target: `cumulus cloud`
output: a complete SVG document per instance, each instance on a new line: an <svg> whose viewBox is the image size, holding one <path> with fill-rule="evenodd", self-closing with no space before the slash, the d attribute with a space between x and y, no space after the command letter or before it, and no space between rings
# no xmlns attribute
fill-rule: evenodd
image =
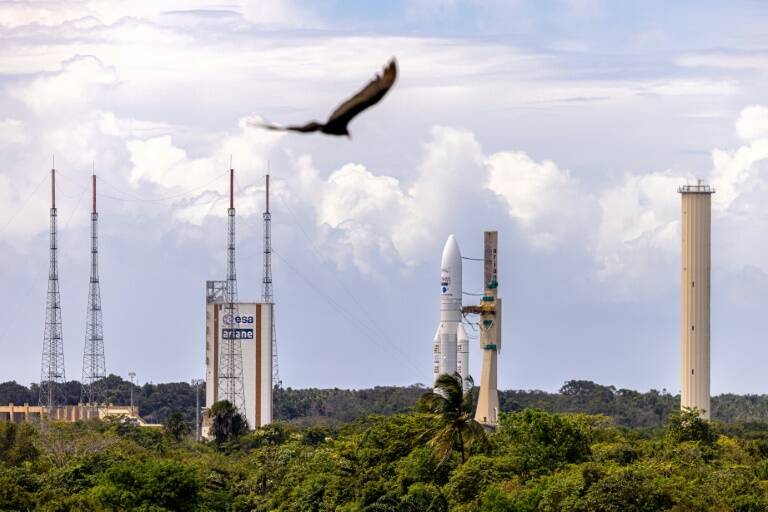
<svg viewBox="0 0 768 512"><path fill-rule="evenodd" d="M372 263L381 258L386 262L396 261L405 267L417 265L440 246L447 234L465 224L469 211L473 222L489 227L503 227L516 223L530 246L536 250L550 251L568 242L582 245L587 232L584 227L595 211L578 181L551 161L537 162L521 151L508 151L485 155L473 132L449 127L433 127L411 181L405 182L391 176L379 175L360 163L348 163L324 178L308 157L297 161L295 177L287 186L295 195L289 199L297 206L309 204L325 242L336 244L330 253L335 254L337 265L351 263L365 273L375 273ZM504 205L493 214L495 204Z"/></svg>
<svg viewBox="0 0 768 512"><path fill-rule="evenodd" d="M768 107L757 105L753 105L743 109L736 123L736 129L739 136L746 141L751 141L768 138Z"/></svg>
<svg viewBox="0 0 768 512"><path fill-rule="evenodd" d="M690 177L666 171L640 175L626 175L619 183L600 192L598 201L601 209L601 218L594 247L598 275L602 280L613 279L621 285L619 291L626 292L628 287L636 289L639 283L648 288L658 287L661 281L668 281L667 276L658 276L657 269L660 262L666 265L672 262L679 251L679 198L676 191L679 186L690 181ZM654 274L661 279L653 279Z"/></svg>
<svg viewBox="0 0 768 512"><path fill-rule="evenodd" d="M209 156L198 158L191 158L185 149L176 145L169 134L146 138L132 138L126 141L126 145L132 166L130 172L130 182L135 185L142 183L152 183L168 189L188 187L190 182L202 176L210 176L218 170L224 170L228 168L231 156L237 155L238 175L248 180L267 168L267 154L276 141L282 138L282 134L255 129L249 126L250 118L244 118L239 121L239 131L234 134L218 134ZM109 115L101 119L101 128L113 133L116 129L115 124Z"/></svg>
<svg viewBox="0 0 768 512"><path fill-rule="evenodd" d="M30 79L25 79L9 88L10 94L38 113L49 110L53 108L69 110L87 103L102 89L117 84L118 79L116 71L113 67L105 65L97 57L90 55L77 55L62 63L60 71L54 72L43 72Z"/></svg>
<svg viewBox="0 0 768 512"><path fill-rule="evenodd" d="M337 244L337 265L351 260L361 271L371 272L371 262L383 257L387 261L396 260L407 267L423 262L425 250L434 248L458 221L467 207L481 190L481 184L484 180L481 149L471 132L446 127L434 127L431 132L431 139L424 147L424 153L410 185L390 176L376 175L361 164L348 164L333 172L325 180L309 159L301 159L298 163L297 181L291 188L299 193L292 200L312 205L317 224L333 230L324 236Z"/></svg>
<svg viewBox="0 0 768 512"><path fill-rule="evenodd" d="M680 237L679 218L680 199L675 190L682 184L693 183L702 178L717 190L713 197L713 250L716 264L738 271L747 265L768 273L768 266L762 256L768 248L761 234L768 219L768 187L768 108L756 105L744 108L735 123L735 131L746 144L734 149L714 149L711 154L712 166L710 173L704 172L697 176L691 174L671 171L626 175L618 184L607 187L600 192L599 201L602 214L594 251L600 277L632 285L642 284L646 287L660 287L655 270L662 267L674 268L679 252Z"/></svg>
<svg viewBox="0 0 768 512"><path fill-rule="evenodd" d="M713 168L710 180L717 190L713 197L716 220L715 242L718 246L723 264L738 270L747 264L768 274L768 264L763 256L768 249L764 232L768 216L768 107L755 105L743 109L736 123L736 132L746 143L735 149L715 149L712 153Z"/></svg>
<svg viewBox="0 0 768 512"><path fill-rule="evenodd" d="M560 169L553 161L536 162L523 152L507 151L491 155L486 161L489 171L489 179L486 187L504 199L510 217L518 221L529 236L532 245L538 249L550 250L567 242L574 242L572 235L583 230L585 226L590 220L590 199L577 180L573 178L568 170Z"/></svg>
<svg viewBox="0 0 768 512"><path fill-rule="evenodd" d="M722 149L716 149L712 151L713 170L711 176L711 181L718 191L713 199L716 208L722 211L730 208L733 204L738 209L744 209L752 203L746 200L746 196L751 195L755 188L764 185L764 179L762 171L768 158L768 108L760 106L751 106L744 109L736 122L736 130L739 136L748 143L734 150ZM739 197L743 199L736 204Z"/></svg>
<svg viewBox="0 0 768 512"><path fill-rule="evenodd" d="M591 253L594 259L596 276L623 292L630 286L642 285L647 290L656 289L668 276L660 276L658 280L648 279L661 264L673 269L679 246L679 196L676 189L682 184L695 182L696 175L672 170L626 174L616 182L590 189L569 171L548 160L536 161L524 152L512 149L486 154L472 132L458 128L434 127L412 179L407 181L379 174L359 163L347 163L324 179L308 158L297 163L299 179L288 184L294 195L292 200L312 205L312 213L318 225L318 236L333 244L337 264L351 263L364 273L374 273L376 258L399 262L406 267L420 264L428 253L438 247L446 233L459 224L469 206L500 202L506 210L507 218L495 220L503 225L516 225L532 250L549 252L564 248ZM760 111L746 109L739 123L739 131L751 137L762 132ZM716 168L731 168L716 163ZM474 215L483 215L475 208Z"/></svg>

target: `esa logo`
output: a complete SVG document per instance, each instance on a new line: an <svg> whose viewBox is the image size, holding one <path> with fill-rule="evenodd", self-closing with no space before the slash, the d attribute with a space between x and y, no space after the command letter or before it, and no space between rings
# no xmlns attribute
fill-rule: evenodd
<svg viewBox="0 0 768 512"><path fill-rule="evenodd" d="M235 324L254 324L254 317L250 316L242 315L244 316L236 315L237 316L229 315L223 315L223 322L228 325Z"/></svg>

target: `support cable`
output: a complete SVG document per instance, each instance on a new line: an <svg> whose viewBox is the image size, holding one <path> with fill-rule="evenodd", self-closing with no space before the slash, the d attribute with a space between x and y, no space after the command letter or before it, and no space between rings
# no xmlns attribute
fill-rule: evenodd
<svg viewBox="0 0 768 512"><path fill-rule="evenodd" d="M389 337L383 329L378 324L370 313L365 307L362 302L346 285L336 272L331 272L331 274L337 282L359 307L367 321L371 324L374 331L388 343L394 345L389 341ZM277 196L286 210L294 220L294 224L301 232L307 241L310 248L317 258L319 263L325 268L324 260L315 246L307 232L299 221L297 217L281 196Z"/></svg>
<svg viewBox="0 0 768 512"><path fill-rule="evenodd" d="M278 256L283 263L301 279L314 291L324 299L326 303L338 312L352 325L356 327L370 340L386 351L387 347L393 349L399 353L398 355L402 356L402 361L416 371L421 371L413 364L412 359L405 354L395 345L390 343L389 347L384 343L371 336L369 331L370 327L355 321L354 315L346 310L341 304L325 293L303 274L286 260L278 251L273 248L273 253Z"/></svg>
<svg viewBox="0 0 768 512"><path fill-rule="evenodd" d="M6 230L11 224L22 212L25 207L32 196L36 194L42 184L50 176L50 171L46 171L42 176L40 180L34 188L24 199L21 203L20 207L16 209L15 213L9 219L3 226L0 230L0 237L4 234Z"/></svg>
<svg viewBox="0 0 768 512"><path fill-rule="evenodd" d="M159 203L170 200L184 198L192 195L192 193L209 186L217 181L226 175L228 171L218 175L211 180L205 183L188 189L183 192L162 197L150 198L143 198L134 194L134 197L122 197L103 194L99 196L121 201L128 202ZM115 190L123 191L124 190L98 176L97 177L98 180L103 182Z"/></svg>
<svg viewBox="0 0 768 512"><path fill-rule="evenodd" d="M22 300L16 301L17 305L13 314L8 321L4 322L5 328L0 335L0 342L2 342L12 326L13 326L25 301L30 295L33 289L37 290L38 286L28 286ZM64 230L68 229L70 223L84 195L88 188L87 184L81 192L80 197L64 225L61 229ZM37 282L43 272L43 267L41 266L33 276L32 283ZM61 267L59 267L58 274L61 275ZM49 175L50 171L47 171L45 177ZM47 266L45 269L46 273L49 272Z"/></svg>

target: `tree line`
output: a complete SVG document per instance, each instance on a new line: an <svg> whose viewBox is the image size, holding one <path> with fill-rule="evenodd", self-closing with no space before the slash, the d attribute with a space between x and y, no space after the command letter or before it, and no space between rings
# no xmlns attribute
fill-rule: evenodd
<svg viewBox="0 0 768 512"><path fill-rule="evenodd" d="M606 415L612 417L618 425L630 427L650 427L662 425L671 413L679 409L679 395L674 395L665 390L653 390L642 392L603 385L584 380L572 380L567 382L555 393L533 390L508 390L499 392L500 411L510 412L533 408L548 412L568 412ZM274 418L299 425L341 425L372 414L387 415L410 412L421 395L428 389L418 384L404 387L384 386L358 390L338 389L310 389L275 388L274 393ZM140 415L151 423L163 423L172 412L178 411L190 422L195 416L195 388L187 382L135 385L111 374L103 383L107 401L117 404L129 404L131 386ZM768 395L747 395L725 394L712 397L712 417L723 422L748 422L768 419ZM0 403L37 404L39 389L35 383L27 387L11 381L0 383ZM73 405L79 403L81 384L75 380L61 386L67 404ZM204 404L204 384L200 389L200 401Z"/></svg>

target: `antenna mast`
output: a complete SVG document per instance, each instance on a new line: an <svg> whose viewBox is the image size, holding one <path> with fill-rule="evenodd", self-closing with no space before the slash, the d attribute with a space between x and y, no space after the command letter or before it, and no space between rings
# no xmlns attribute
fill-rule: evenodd
<svg viewBox="0 0 768 512"><path fill-rule="evenodd" d="M230 167L230 205L228 212L227 278L225 292L223 341L219 358L219 380L218 384L219 394L217 400L226 399L243 413L245 412L245 405L242 360L242 349L239 329L237 327L237 287L235 253L235 219L234 196L234 170Z"/></svg>
<svg viewBox="0 0 768 512"><path fill-rule="evenodd" d="M89 404L97 404L104 399L104 384L103 380L106 376L102 315L100 295L100 282L98 268L98 215L96 205L96 177L95 172L92 176L91 248L91 270L89 286L85 341L83 359L81 402Z"/></svg>
<svg viewBox="0 0 768 512"><path fill-rule="evenodd" d="M59 387L65 380L62 321L58 274L57 253L57 212L55 198L55 169L51 169L51 193L52 205L50 211L50 250L49 273L46 306L46 313L39 394L39 405L48 408L49 418L52 409L61 398L61 391Z"/></svg>
<svg viewBox="0 0 768 512"><path fill-rule="evenodd" d="M271 259L272 248L271 245L271 214L269 206L269 188L270 178L269 169L266 175L266 194L265 210L263 214L264 244L262 290L262 302L267 303L272 303L271 327L272 359L272 384L273 388L282 386L279 376L275 323L275 313L273 291Z"/></svg>

